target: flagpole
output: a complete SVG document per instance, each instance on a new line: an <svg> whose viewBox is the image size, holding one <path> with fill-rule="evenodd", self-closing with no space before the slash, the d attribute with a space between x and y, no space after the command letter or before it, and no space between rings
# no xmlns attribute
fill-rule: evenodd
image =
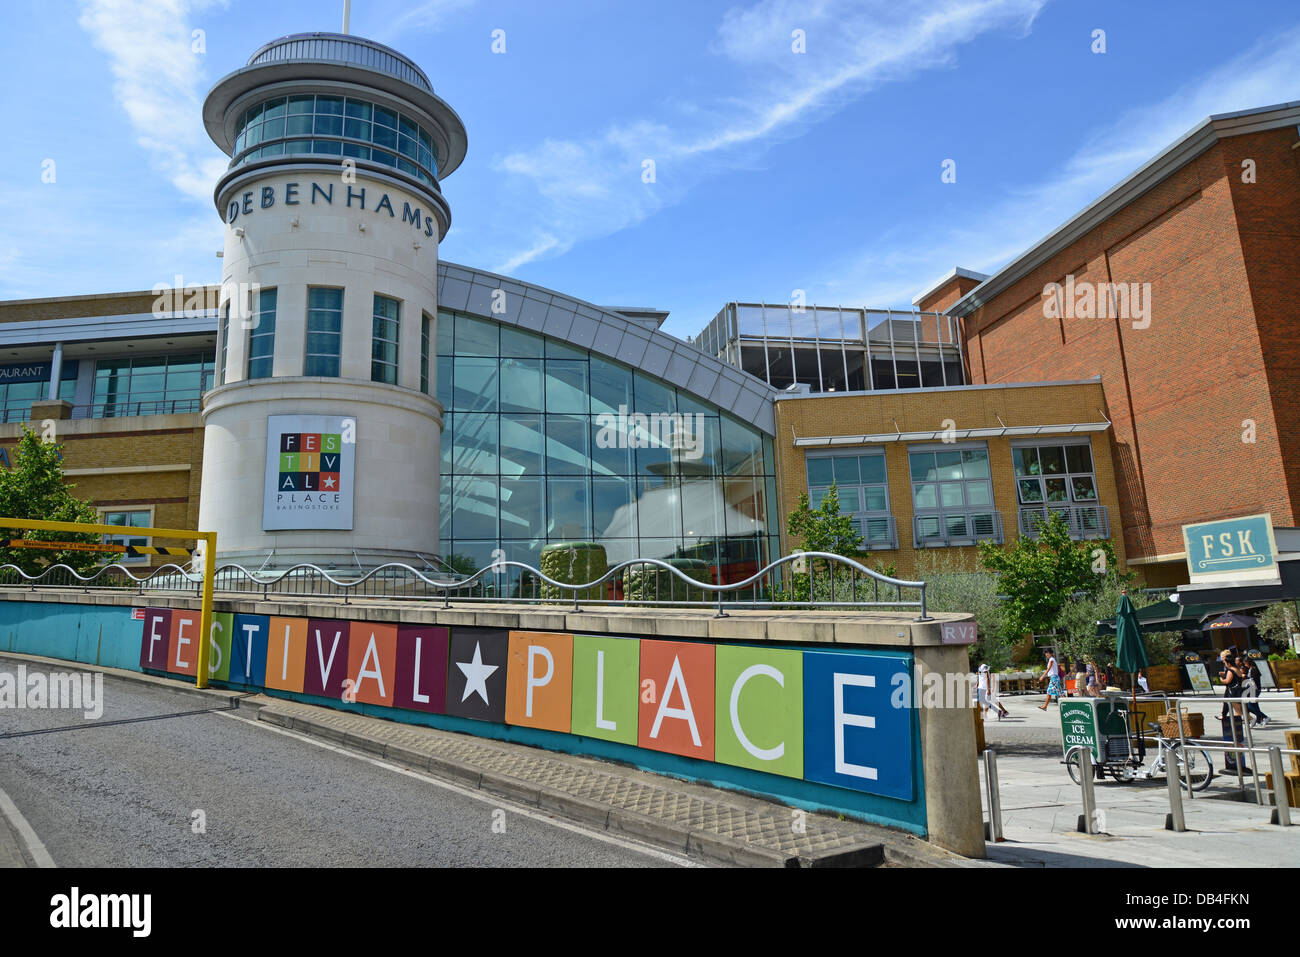
<svg viewBox="0 0 1300 957"><path fill-rule="evenodd" d="M344 0L344 5L342 27L341 33L345 34L349 34L350 8L350 0Z"/></svg>

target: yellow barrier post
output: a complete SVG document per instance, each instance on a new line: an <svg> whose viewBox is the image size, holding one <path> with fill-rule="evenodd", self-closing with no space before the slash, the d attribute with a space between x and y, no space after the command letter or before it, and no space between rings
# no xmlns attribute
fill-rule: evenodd
<svg viewBox="0 0 1300 957"><path fill-rule="evenodd" d="M201 608L201 633L207 640L201 640L197 658L196 671L196 687L202 689L208 687L210 647L212 640L212 612L215 569L216 532L199 533L204 545L204 566Z"/></svg>
<svg viewBox="0 0 1300 957"><path fill-rule="evenodd" d="M213 592L215 570L216 533L188 530L7 518L0 517L0 529L20 529L115 535L121 535L128 529L130 533L147 537L174 538L204 542L204 572L201 608L201 635L208 639L200 640L196 668L196 687L207 688L209 650L211 639Z"/></svg>

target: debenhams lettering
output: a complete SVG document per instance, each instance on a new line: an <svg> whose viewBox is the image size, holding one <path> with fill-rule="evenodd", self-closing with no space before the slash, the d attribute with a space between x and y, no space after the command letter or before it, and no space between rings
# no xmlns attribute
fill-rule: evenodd
<svg viewBox="0 0 1300 957"><path fill-rule="evenodd" d="M287 206L301 205L305 202L311 205L322 204L332 205L335 200L335 185L341 186L339 200L350 208L354 207L379 214L385 212L392 218L397 218L397 213L388 194L373 187L355 187L350 184L320 183L312 181L309 185L310 189L298 182L284 183L279 194L275 186L266 186L242 192L239 199L232 199L227 208L227 223L233 225L240 216L249 217L257 208L268 209L280 202ZM401 219L428 237L434 237L434 222L431 216L403 201ZM368 190L371 201L378 192L381 198L371 206L366 205ZM307 193L308 199L301 197L300 192Z"/></svg>

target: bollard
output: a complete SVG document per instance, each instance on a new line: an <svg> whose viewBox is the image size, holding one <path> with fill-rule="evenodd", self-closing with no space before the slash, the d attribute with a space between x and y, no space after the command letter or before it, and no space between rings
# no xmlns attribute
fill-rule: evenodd
<svg viewBox="0 0 1300 957"><path fill-rule="evenodd" d="M1072 750L1080 750L1080 771L1083 812L1078 821L1076 830L1090 834L1097 834L1095 797L1093 787L1093 762L1091 749L1084 746L1076 746Z"/></svg>
<svg viewBox="0 0 1300 957"><path fill-rule="evenodd" d="M1181 699L1175 699L1175 710L1180 743L1180 751L1186 753L1187 745ZM1183 765L1186 769L1187 796L1189 800L1194 799L1195 793L1192 787L1190 772L1190 763L1183 761Z"/></svg>
<svg viewBox="0 0 1300 957"><path fill-rule="evenodd" d="M1273 783L1273 792L1274 808L1271 823L1276 823L1284 827L1291 825L1289 802L1283 761L1280 746L1270 746L1269 753Z"/></svg>
<svg viewBox="0 0 1300 957"><path fill-rule="evenodd" d="M996 755L993 749L987 749L983 752L984 760L985 783L988 795L989 809L989 838L995 842L1004 842L1002 827L1002 821Z"/></svg>
<svg viewBox="0 0 1300 957"><path fill-rule="evenodd" d="M1182 801L1181 773L1179 767L1184 763L1181 759L1182 750L1171 752L1167 755L1167 760L1173 766L1166 766L1166 781L1169 794L1170 812L1166 820L1166 829L1178 832L1186 832L1184 811Z"/></svg>

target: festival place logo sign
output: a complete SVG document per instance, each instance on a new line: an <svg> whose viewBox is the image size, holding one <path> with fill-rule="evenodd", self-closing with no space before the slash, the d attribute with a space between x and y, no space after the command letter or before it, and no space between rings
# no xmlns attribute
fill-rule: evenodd
<svg viewBox="0 0 1300 957"><path fill-rule="evenodd" d="M264 493L263 530L316 529L353 529L353 500L355 485L355 444L356 422L354 417L334 415L268 415L266 474Z"/></svg>

